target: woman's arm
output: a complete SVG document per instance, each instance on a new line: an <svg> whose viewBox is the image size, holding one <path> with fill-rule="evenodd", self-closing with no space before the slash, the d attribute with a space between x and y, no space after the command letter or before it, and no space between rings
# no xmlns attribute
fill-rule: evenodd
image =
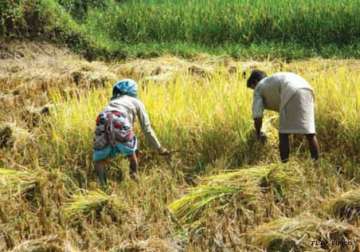
<svg viewBox="0 0 360 252"><path fill-rule="evenodd" d="M137 114L141 127L142 130L148 143L149 143L151 147L160 151L162 150L161 145L151 125L150 120L146 111L144 104L140 101L138 101L137 112Z"/></svg>

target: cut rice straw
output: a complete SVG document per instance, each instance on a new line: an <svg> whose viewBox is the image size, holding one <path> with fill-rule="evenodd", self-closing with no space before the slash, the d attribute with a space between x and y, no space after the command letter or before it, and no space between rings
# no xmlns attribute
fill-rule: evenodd
<svg viewBox="0 0 360 252"><path fill-rule="evenodd" d="M257 204L263 199L262 195L265 190L272 188L280 190L282 194L284 190L290 191L299 185L301 175L299 170L295 169L294 165L280 165L260 166L241 170L233 172L229 172L205 178L201 184L191 189L188 194L170 204L169 208L172 214L181 222L190 223L196 220L198 216L204 208L209 207L216 203L223 206L229 204L231 197L237 196L237 201L245 206L250 207Z"/></svg>
<svg viewBox="0 0 360 252"><path fill-rule="evenodd" d="M89 191L85 193L81 193L74 195L70 201L65 205L64 212L65 218L68 220L73 220L82 215L87 215L94 210L101 210L104 206L109 205L113 206L118 209L123 209L122 205L115 195L109 195L99 190L95 190L93 191Z"/></svg>
<svg viewBox="0 0 360 252"><path fill-rule="evenodd" d="M36 186L39 182L39 177L36 173L28 171L20 171L12 169L0 168L0 195L13 194L20 194L36 187Z"/></svg>

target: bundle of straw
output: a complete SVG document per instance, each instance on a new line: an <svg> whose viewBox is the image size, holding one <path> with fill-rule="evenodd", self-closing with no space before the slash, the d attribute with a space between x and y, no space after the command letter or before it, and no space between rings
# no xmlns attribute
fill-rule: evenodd
<svg viewBox="0 0 360 252"><path fill-rule="evenodd" d="M81 193L74 195L71 199L65 206L64 211L64 215L67 220L75 220L79 217L84 216L82 215L87 215L94 211L98 211L102 210L106 206L111 208L115 208L120 210L124 208L115 195L109 195L99 190L95 190L93 191L89 191L85 193Z"/></svg>
<svg viewBox="0 0 360 252"><path fill-rule="evenodd" d="M360 215L360 191L359 189L357 190L352 190L342 194L330 200L326 206L326 210L333 216L337 218L344 219L351 221L358 220L358 219Z"/></svg>
<svg viewBox="0 0 360 252"><path fill-rule="evenodd" d="M333 221L335 220L324 221L316 217L309 215L303 215L295 218L281 218L260 226L247 234L248 237L253 245L259 247L269 252L274 251L355 251L360 240L360 234L358 229L350 225Z"/></svg>
<svg viewBox="0 0 360 252"><path fill-rule="evenodd" d="M250 209L253 205L258 205L262 199L262 191L272 188L276 190L280 190L281 195L287 189L294 187L299 183L299 179L301 175L297 174L291 165L272 165L270 166L262 166L239 170L239 171L225 173L205 178L201 184L196 187L191 189L189 193L169 205L169 209L176 218L182 222L186 223L190 223L196 220L199 215L205 208L219 204L223 206L231 202L232 197L236 197L237 202Z"/></svg>
<svg viewBox="0 0 360 252"><path fill-rule="evenodd" d="M52 236L48 236L42 237L38 239L28 240L24 241L15 247L11 252L26 252L43 251L60 252L67 251L72 252L76 252L77 250L71 247L64 241L57 237L58 236L50 235Z"/></svg>
<svg viewBox="0 0 360 252"><path fill-rule="evenodd" d="M28 191L34 189L39 182L39 178L36 173L28 171L21 171L10 169L0 168L0 195L10 194L14 193L18 194L19 193L23 193Z"/></svg>
<svg viewBox="0 0 360 252"><path fill-rule="evenodd" d="M146 240L127 240L123 241L117 246L109 250L109 252L113 252L136 251L142 251L147 252L145 251L168 252L172 252L183 251L183 250L175 241L157 238L155 237L151 237Z"/></svg>

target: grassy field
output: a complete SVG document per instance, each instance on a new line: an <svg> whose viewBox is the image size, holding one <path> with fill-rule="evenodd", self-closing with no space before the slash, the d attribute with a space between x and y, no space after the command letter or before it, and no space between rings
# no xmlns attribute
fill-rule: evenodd
<svg viewBox="0 0 360 252"><path fill-rule="evenodd" d="M359 58L360 12L358 0L331 1L327 0L303 0L297 1L287 0L281 1L271 0L267 1L229 0L183 0L179 1L161 0L142 1L138 0L115 1L111 0L94 1L64 0L32 0L30 1L9 1L0 4L0 34L5 37L35 38L63 43L91 59L98 57L103 58L153 57L169 53L189 57L202 52L231 55L236 58L254 58L263 59L272 58L295 59L315 56Z"/></svg>
<svg viewBox="0 0 360 252"><path fill-rule="evenodd" d="M0 70L1 105L5 108L0 111L0 250L24 251L28 248L56 251L225 251L251 251L263 249L270 251L288 251L292 248L301 251L356 251L360 238L359 221L359 175L360 116L358 112L360 104L359 72L360 62L356 60L333 60L315 59L288 63L281 61L236 61L228 57L202 57L189 61L172 57L116 63L88 62L70 53L45 44L39 47L32 44L22 43L8 50L25 56L19 61L16 57L3 60ZM282 166L278 159L277 114L266 113L265 128L270 140L263 146L254 140L250 110L252 92L246 88L243 70L247 75L254 66L272 73L278 71L293 71L302 75L314 86L316 97L316 121L321 150L321 160L315 164L310 160L305 142L300 138L292 138L291 163ZM148 148L141 133L137 127L142 149L139 184L131 181L127 174L127 161L119 157L111 162L109 173L111 189L106 193L100 191L96 183L91 160L93 133L96 115L108 102L113 81L126 76L136 79L140 86L140 96L146 106L155 130L164 146L173 151L172 158L160 157Z"/></svg>

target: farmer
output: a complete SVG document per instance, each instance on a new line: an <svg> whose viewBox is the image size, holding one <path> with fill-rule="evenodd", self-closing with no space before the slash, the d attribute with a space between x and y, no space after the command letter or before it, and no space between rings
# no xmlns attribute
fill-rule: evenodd
<svg viewBox="0 0 360 252"><path fill-rule="evenodd" d="M138 142L133 130L133 127L136 117L138 118L143 132L149 144L161 154L166 155L170 153L162 147L153 130L148 116L143 103L137 97L137 85L135 81L130 79L124 79L116 83L113 87L113 94L108 106L98 116L96 122L96 127L94 141L94 146L93 159L96 172L100 183L103 188L107 186L107 182L105 166L109 159L121 154L128 158L130 165L130 177L137 181L137 173L138 165L137 154Z"/></svg>
<svg viewBox="0 0 360 252"><path fill-rule="evenodd" d="M266 140L266 135L261 131L262 125L262 121L264 109L276 111L280 113L280 124L279 131L280 145L279 143L281 162L288 162L290 148L289 145L289 134L304 134L307 138L312 159L317 160L319 156L319 145L316 137L314 111L314 95L313 90L309 83L301 77L293 73L280 72L268 77L265 72L258 70L253 70L247 82L247 87L254 90L252 111L257 138L262 141Z"/></svg>

